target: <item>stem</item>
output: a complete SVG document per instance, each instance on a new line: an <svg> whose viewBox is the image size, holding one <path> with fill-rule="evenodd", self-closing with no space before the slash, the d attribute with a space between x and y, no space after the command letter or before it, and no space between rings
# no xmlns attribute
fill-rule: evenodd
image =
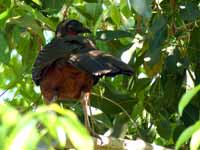
<svg viewBox="0 0 200 150"><path fill-rule="evenodd" d="M124 108L120 105L111 99L108 98L102 95L99 95L95 93L92 93L92 95L100 97L112 103L121 109L127 116L135 128L137 128L137 126L135 122ZM139 131L138 129L138 134L141 138L142 137L140 132Z"/></svg>

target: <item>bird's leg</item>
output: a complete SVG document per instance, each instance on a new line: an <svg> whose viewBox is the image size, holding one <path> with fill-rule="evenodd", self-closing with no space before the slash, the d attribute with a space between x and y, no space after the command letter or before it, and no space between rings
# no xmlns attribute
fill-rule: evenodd
<svg viewBox="0 0 200 150"><path fill-rule="evenodd" d="M90 122L92 130L94 130L94 120L91 108L91 104L89 99L88 103L90 114Z"/></svg>
<svg viewBox="0 0 200 150"><path fill-rule="evenodd" d="M58 91L57 90L53 90L52 92L53 94L51 98L45 98L45 102L46 104L50 104L56 102L58 99Z"/></svg>
<svg viewBox="0 0 200 150"><path fill-rule="evenodd" d="M51 103L53 103L57 101L58 99L58 88L54 88L53 91L53 98L51 99Z"/></svg>
<svg viewBox="0 0 200 150"><path fill-rule="evenodd" d="M82 93L81 98L81 103L83 110L84 116L84 120L85 126L91 134L92 135L95 137L99 138L99 135L97 133L93 132L95 131L91 128L88 115L87 109L89 102L90 98L89 100L90 96L90 93L88 92L84 92L86 93Z"/></svg>
<svg viewBox="0 0 200 150"><path fill-rule="evenodd" d="M58 100L58 96L56 95L54 95L51 101L51 103L53 103L57 101Z"/></svg>
<svg viewBox="0 0 200 150"><path fill-rule="evenodd" d="M89 92L87 93L82 93L81 98L81 104L83 109L84 117L84 121L85 125L88 130L90 129L89 117L88 116L87 108L89 101L89 97L90 93Z"/></svg>

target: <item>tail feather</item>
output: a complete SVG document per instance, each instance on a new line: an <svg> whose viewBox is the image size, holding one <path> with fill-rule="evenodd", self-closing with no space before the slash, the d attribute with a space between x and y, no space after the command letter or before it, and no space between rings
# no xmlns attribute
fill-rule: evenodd
<svg viewBox="0 0 200 150"><path fill-rule="evenodd" d="M80 54L72 55L68 61L70 63L76 67L84 70L95 76L99 77L104 76L114 76L118 74L132 75L133 71L133 69L128 65L112 56L112 55L101 53L101 52L97 50L92 50L94 51L88 51L90 52Z"/></svg>

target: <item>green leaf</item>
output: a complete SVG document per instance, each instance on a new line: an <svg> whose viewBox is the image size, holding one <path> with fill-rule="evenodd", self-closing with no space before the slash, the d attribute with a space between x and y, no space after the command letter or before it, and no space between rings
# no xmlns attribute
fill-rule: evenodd
<svg viewBox="0 0 200 150"><path fill-rule="evenodd" d="M162 44L166 38L167 34L167 19L162 15L158 15L154 17L152 24L150 28L150 32L152 35L150 37L150 43L149 47L151 51L153 51L161 47L162 45Z"/></svg>
<svg viewBox="0 0 200 150"><path fill-rule="evenodd" d="M36 9L34 9L30 6L25 3L21 2L17 2L17 4L20 8L21 9L25 10L33 15L35 19L41 21L41 22L46 24L51 30L55 31L56 27L55 23L53 23L50 19L46 17L40 12ZM39 28L39 32L41 29L42 28ZM28 18L31 19L32 21L33 17L32 19L30 18Z"/></svg>
<svg viewBox="0 0 200 150"><path fill-rule="evenodd" d="M10 19L9 23L12 24L17 24L19 26L30 30L35 34L40 36L40 38L44 40L44 38L43 33L41 28L34 18L29 15L25 15L22 17L18 17Z"/></svg>
<svg viewBox="0 0 200 150"><path fill-rule="evenodd" d="M195 105L191 103L189 103L184 109L183 114L182 112L181 120L185 123L183 124L187 127L193 124L197 121L199 120L199 108Z"/></svg>
<svg viewBox="0 0 200 150"><path fill-rule="evenodd" d="M79 120L75 120L69 117L62 117L64 118L59 118L59 120L62 125L68 136L68 137L72 143L75 147L76 148L79 150L93 150L93 140L89 135L89 134L85 128L77 121Z"/></svg>
<svg viewBox="0 0 200 150"><path fill-rule="evenodd" d="M99 1L97 0L83 0L89 3L97 3Z"/></svg>
<svg viewBox="0 0 200 150"><path fill-rule="evenodd" d="M186 3L181 5L182 7L181 6L182 10L181 8L180 13L181 18L185 21L194 21L200 17L200 10L198 6L198 5L193 2L190 1Z"/></svg>
<svg viewBox="0 0 200 150"><path fill-rule="evenodd" d="M36 127L37 121L30 118L30 120L26 120L22 126L21 122L18 124L21 126L17 126L12 133L11 133L9 138L7 142L7 147L8 149L19 150L21 149L25 150L36 149L38 143L40 138L39 133L37 131Z"/></svg>
<svg viewBox="0 0 200 150"><path fill-rule="evenodd" d="M99 18L102 14L103 9L101 4L97 3L84 3L86 4L82 6L78 6L74 7L81 15L79 16L83 16L88 19L91 20L91 23L94 24L98 21Z"/></svg>
<svg viewBox="0 0 200 150"><path fill-rule="evenodd" d="M189 140L194 133L200 129L200 121L197 122L193 125L189 127L181 134L176 143L176 150L178 150L182 144L183 144L188 140Z"/></svg>
<svg viewBox="0 0 200 150"><path fill-rule="evenodd" d="M57 126L56 127L58 130L63 130L58 128L62 127L63 128L66 133L67 133L68 137L76 149L81 150L93 150L93 146L94 146L93 140L90 136L88 132L82 125L78 120L75 114L71 111L63 109L56 104L53 104L49 106L39 108L37 111L41 113L47 111L46 107L47 109L48 107L48 111L53 111L58 113L62 115L62 117L57 118ZM58 135L58 136L59 141L62 145L63 143L62 139L59 137L64 135ZM57 131L59 132L61 131Z"/></svg>
<svg viewBox="0 0 200 150"><path fill-rule="evenodd" d="M60 1L54 0L41 0L43 8L47 8L51 10L47 12L51 13L49 14L54 14L59 12L62 7L65 3L66 0L58 0Z"/></svg>
<svg viewBox="0 0 200 150"><path fill-rule="evenodd" d="M6 127L14 126L17 122L18 124L18 122L20 118L20 117L19 113L15 109L11 107L1 107L2 111L1 114L2 112L1 116L2 114L2 124L8 126ZM6 108L6 110L4 109Z"/></svg>
<svg viewBox="0 0 200 150"><path fill-rule="evenodd" d="M75 147L76 148L79 150L93 150L93 139L92 139L87 131L81 124L77 119L74 114L70 111L67 111L58 107L58 105L51 105L51 108L56 110L58 112L66 116L59 118L59 122L61 123L65 130L70 140Z"/></svg>
<svg viewBox="0 0 200 150"><path fill-rule="evenodd" d="M200 28L198 27L197 27L193 29L191 33L190 44L189 42L188 53L190 61L195 62L193 63L198 63L200 62L199 57L200 59L200 49L199 51L200 44L200 40L198 40L198 39L200 35Z"/></svg>
<svg viewBox="0 0 200 150"><path fill-rule="evenodd" d="M3 73L0 74L1 81L0 82L0 87L1 89L5 89L9 88L9 89L13 88L16 84L16 82L17 76L12 68L7 66L2 67L1 65L2 69L3 69ZM6 81L9 81L7 84Z"/></svg>
<svg viewBox="0 0 200 150"><path fill-rule="evenodd" d="M0 62L7 64L9 62L10 58L10 53L7 41L2 32L0 32L0 40L1 44L0 49Z"/></svg>
<svg viewBox="0 0 200 150"><path fill-rule="evenodd" d="M172 131L170 123L167 119L161 118L163 119L159 120L159 123L157 125L157 130L160 136L164 138L169 140L170 136L171 138Z"/></svg>
<svg viewBox="0 0 200 150"><path fill-rule="evenodd" d="M135 35L131 32L120 30L116 30L114 31L108 30L106 31L97 31L96 35L96 39L99 40L109 41L112 40L120 38L131 37L132 37Z"/></svg>
<svg viewBox="0 0 200 150"><path fill-rule="evenodd" d="M4 19L8 16L9 12L9 9L6 10L0 14L0 21Z"/></svg>
<svg viewBox="0 0 200 150"><path fill-rule="evenodd" d="M131 7L129 5L127 0L121 0L120 3L121 1L120 6L121 13L124 13L122 14L126 16L126 18L127 18L131 19L129 18L132 16Z"/></svg>
<svg viewBox="0 0 200 150"><path fill-rule="evenodd" d="M133 108L133 110L131 114L131 117L135 119L141 115L143 110L144 110L144 104L143 100L140 100Z"/></svg>
<svg viewBox="0 0 200 150"><path fill-rule="evenodd" d="M33 2L40 6L42 6L42 4L40 0L32 0Z"/></svg>
<svg viewBox="0 0 200 150"><path fill-rule="evenodd" d="M165 17L163 16L157 15L159 16L155 16L152 24L150 28L150 34L151 34L148 41L147 42L149 46L147 53L145 55L146 58L148 58L148 60L145 60L145 68L149 76L150 76L154 75L160 71L161 67L161 60L162 62L161 55L161 51L163 44L167 37L167 21Z"/></svg>
<svg viewBox="0 0 200 150"><path fill-rule="evenodd" d="M140 78L142 79L137 79L134 84L132 91L135 92L141 92L139 91L143 90L150 84L151 80L152 79L146 78Z"/></svg>
<svg viewBox="0 0 200 150"><path fill-rule="evenodd" d="M198 150L198 148L200 145L200 139L199 141L200 137L200 126L199 128L192 136L190 143L190 150Z"/></svg>
<svg viewBox="0 0 200 150"><path fill-rule="evenodd" d="M150 19L152 15L152 11L151 6L152 0L129 0L132 7L137 13L147 19Z"/></svg>
<svg viewBox="0 0 200 150"><path fill-rule="evenodd" d="M20 117L19 113L18 112L18 111L11 107L7 105L1 105L0 108L0 117L3 125L6 125L7 128L14 125L19 121Z"/></svg>
<svg viewBox="0 0 200 150"><path fill-rule="evenodd" d="M31 37L29 32L25 32L20 34L22 36L18 37L19 43L18 41L17 51L19 54L23 56L22 59L24 59L24 55L27 51L29 51L30 37Z"/></svg>
<svg viewBox="0 0 200 150"><path fill-rule="evenodd" d="M10 4L11 6L13 2L10 0L0 0L0 4L5 7L10 7Z"/></svg>
<svg viewBox="0 0 200 150"><path fill-rule="evenodd" d="M182 115L184 109L194 96L198 93L200 89L200 85L199 85L194 88L186 92L182 97L179 103L178 110L180 115Z"/></svg>
<svg viewBox="0 0 200 150"><path fill-rule="evenodd" d="M57 139L57 135L56 131L57 121L58 123L56 113L50 112L42 112L38 111L39 110L43 107L39 107L38 109L37 112L39 112L40 116L39 114L37 117L41 122L46 129L48 129L48 133L55 139ZM50 122L52 123L49 123Z"/></svg>
<svg viewBox="0 0 200 150"><path fill-rule="evenodd" d="M124 138L125 135L127 131L127 123L129 119L125 113L120 113L120 114L116 116L113 124L112 132L111 136L117 138Z"/></svg>
<svg viewBox="0 0 200 150"><path fill-rule="evenodd" d="M120 11L115 5L111 5L110 10L110 15L112 19L115 24L120 25L121 19Z"/></svg>
<svg viewBox="0 0 200 150"><path fill-rule="evenodd" d="M86 3L85 8L85 12L89 14L93 20L94 21L96 22L101 14L102 14L103 8L102 10L102 5L98 3Z"/></svg>
<svg viewBox="0 0 200 150"><path fill-rule="evenodd" d="M5 23L7 19L8 18L10 13L10 9L6 9L4 12L0 13L0 29L2 29L5 25Z"/></svg>

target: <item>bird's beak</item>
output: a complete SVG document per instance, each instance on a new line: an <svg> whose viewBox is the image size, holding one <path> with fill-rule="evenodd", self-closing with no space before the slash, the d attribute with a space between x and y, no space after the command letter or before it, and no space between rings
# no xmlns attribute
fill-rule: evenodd
<svg viewBox="0 0 200 150"><path fill-rule="evenodd" d="M82 27L80 32L83 33L91 33L91 32L88 28Z"/></svg>

